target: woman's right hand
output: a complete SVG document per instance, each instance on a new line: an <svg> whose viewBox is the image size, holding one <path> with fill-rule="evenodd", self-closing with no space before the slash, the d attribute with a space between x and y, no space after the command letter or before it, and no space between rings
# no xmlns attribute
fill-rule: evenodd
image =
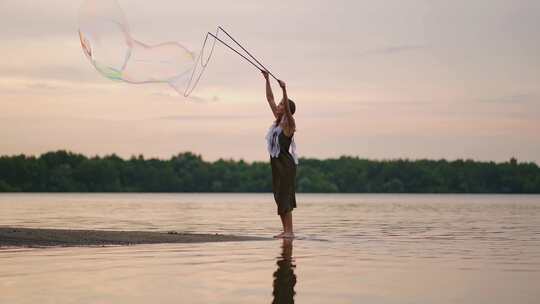
<svg viewBox="0 0 540 304"><path fill-rule="evenodd" d="M269 80L269 72L264 70L262 71L261 71L263 75L266 80Z"/></svg>

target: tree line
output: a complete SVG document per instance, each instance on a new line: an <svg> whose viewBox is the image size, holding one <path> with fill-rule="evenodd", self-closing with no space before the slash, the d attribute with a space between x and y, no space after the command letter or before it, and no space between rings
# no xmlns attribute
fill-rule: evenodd
<svg viewBox="0 0 540 304"><path fill-rule="evenodd" d="M88 157L83 155L66 151L55 151L36 156L17 155L0 157L0 192L272 192L271 169L268 162L246 162L242 160L221 159L211 162L205 161L201 156L188 152L176 155L167 160L152 158L145 159L142 155L124 159L114 155ZM369 160L356 157L343 156L335 159L300 158L297 174L297 192L356 193L540 193L540 169L536 163L519 162L514 158L501 163L467 160L410 160L406 159L388 160Z"/></svg>

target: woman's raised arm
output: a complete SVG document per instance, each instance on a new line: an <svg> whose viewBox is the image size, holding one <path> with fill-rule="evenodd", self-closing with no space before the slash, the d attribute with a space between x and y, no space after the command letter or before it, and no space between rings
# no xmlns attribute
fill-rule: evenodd
<svg viewBox="0 0 540 304"><path fill-rule="evenodd" d="M285 82L281 80L278 80L279 84L282 89L283 95L283 102L285 110L285 116L287 120L286 128L284 128L285 135L290 136L288 137L292 136L295 130L295 121L292 114L289 101Z"/></svg>
<svg viewBox="0 0 540 304"><path fill-rule="evenodd" d="M265 79L266 83L266 97L269 105L275 118L279 117L278 116L277 111L277 107L275 103L274 97L270 83L269 78L269 73L266 71L262 71L262 73Z"/></svg>

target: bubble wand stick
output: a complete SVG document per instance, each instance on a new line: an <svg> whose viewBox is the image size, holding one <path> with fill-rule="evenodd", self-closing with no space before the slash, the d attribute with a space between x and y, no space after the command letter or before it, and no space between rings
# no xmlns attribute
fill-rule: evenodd
<svg viewBox="0 0 540 304"><path fill-rule="evenodd" d="M188 97L191 93L197 86L212 56L215 47L216 41L218 41L228 48L233 51L256 68L261 71L267 71L277 82L278 78L272 73L255 57L222 27L218 26L216 30L215 34L208 32L205 37L200 53L196 61L201 64L201 70L198 74L198 76L195 76L196 72L196 68L193 69L192 74L185 91L184 96ZM218 37L219 36L219 32L223 32L239 47L249 56L253 60L251 60L239 51ZM215 38L210 51L210 52L206 60L203 60L204 56L204 51L209 37Z"/></svg>
<svg viewBox="0 0 540 304"><path fill-rule="evenodd" d="M213 34L209 32L208 34L210 35L232 50L245 59L261 71L265 71L269 73L275 80L279 79L273 74L255 57L246 49L234 38L224 29L220 26L218 26L218 29L222 31L245 52L256 62L259 66L258 66L250 60L226 43Z"/></svg>

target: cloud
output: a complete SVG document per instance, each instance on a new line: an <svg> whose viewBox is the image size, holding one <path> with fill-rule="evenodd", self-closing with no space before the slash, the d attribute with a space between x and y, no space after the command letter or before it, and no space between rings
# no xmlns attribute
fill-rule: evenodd
<svg viewBox="0 0 540 304"><path fill-rule="evenodd" d="M181 121L188 120L192 121L197 120L224 120L245 119L254 119L254 118L258 119L263 116L266 117L267 115L258 114L240 115L239 114L233 115L193 115L185 114L183 115L174 115L158 117L157 119L162 120L166 120Z"/></svg>
<svg viewBox="0 0 540 304"><path fill-rule="evenodd" d="M379 48L370 49L362 52L361 51L360 56L375 55L387 55L400 53L404 52L415 51L423 50L427 48L426 46L422 45L414 45L410 44L412 45L401 45L387 46Z"/></svg>
<svg viewBox="0 0 540 304"><path fill-rule="evenodd" d="M29 89L34 90L55 90L66 86L66 84L58 81L42 80L38 80L26 78L15 78L17 77L5 78L0 76L0 88L2 91L2 93L19 93L28 92Z"/></svg>
<svg viewBox="0 0 540 304"><path fill-rule="evenodd" d="M34 83L30 83L26 86L30 89L39 90L54 90L59 88L58 85L49 83L41 82L32 82Z"/></svg>
<svg viewBox="0 0 540 304"><path fill-rule="evenodd" d="M27 77L3 77L0 73L0 97L4 94L14 95L23 94L49 94L45 96L59 96L68 93L76 93L91 90L94 92L104 92L108 93L123 89L112 82L95 83L91 82L86 83L74 81Z"/></svg>
<svg viewBox="0 0 540 304"><path fill-rule="evenodd" d="M187 98L196 102L204 103L208 103L219 102L220 100L221 99L217 96L214 96L210 98L198 96L196 95L191 95Z"/></svg>
<svg viewBox="0 0 540 304"><path fill-rule="evenodd" d="M537 102L538 100L537 96L533 94L525 93L521 94L509 95L487 98L483 99L479 99L478 102L487 103L512 103L510 104L519 103L524 103Z"/></svg>
<svg viewBox="0 0 540 304"><path fill-rule="evenodd" d="M184 99L184 98L183 94L180 93L171 88L166 90L153 92L150 94L151 96L164 97L175 99ZM203 97L195 95L189 95L189 97L185 98L186 99L194 102L201 103L213 103L218 102L221 100L219 96L205 97Z"/></svg>
<svg viewBox="0 0 540 304"><path fill-rule="evenodd" d="M19 78L48 81L54 81L74 83L87 83L91 82L95 84L99 84L103 82L101 77L96 77L94 72L90 66L63 66L51 64L52 65L36 66L31 65L25 66L16 66L0 65L0 77L9 75L10 78Z"/></svg>

